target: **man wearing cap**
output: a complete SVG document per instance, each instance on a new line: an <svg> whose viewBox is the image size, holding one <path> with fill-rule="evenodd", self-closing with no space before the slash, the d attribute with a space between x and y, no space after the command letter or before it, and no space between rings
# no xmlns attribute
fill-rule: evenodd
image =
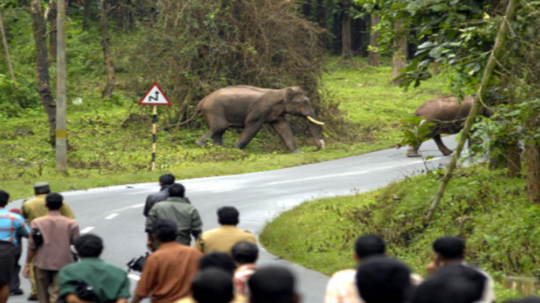
<svg viewBox="0 0 540 303"><path fill-rule="evenodd" d="M45 199L47 195L51 192L48 182L39 182L34 185L35 198L30 199L23 203L22 208L22 216L27 220L27 224L30 225L34 219L48 215L49 211L46 205ZM33 275L34 271L31 267L30 274L30 280L32 285L29 298L28 296L28 301L37 301L37 290L35 284L35 280ZM60 210L61 215L74 220L75 216L70 207L64 202Z"/></svg>

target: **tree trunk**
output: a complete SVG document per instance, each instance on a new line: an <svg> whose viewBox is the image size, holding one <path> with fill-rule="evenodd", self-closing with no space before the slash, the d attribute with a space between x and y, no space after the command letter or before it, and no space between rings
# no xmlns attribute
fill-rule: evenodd
<svg viewBox="0 0 540 303"><path fill-rule="evenodd" d="M428 212L424 221L424 226L429 225L438 206L444 195L445 190L453 175L453 172L461 155L463 148L468 137L476 116L477 115L486 92L494 69L505 41L509 26L509 24L513 19L518 2L518 0L510 0L508 4L505 17L501 22L494 46L485 68L478 92L475 96L473 105L463 128L460 140L451 161L448 165L447 171L443 178L436 195ZM537 168L540 167L540 153L537 147L535 158ZM536 197L540 202L540 182L536 182ZM536 172L536 181L540 181L540 168Z"/></svg>
<svg viewBox="0 0 540 303"><path fill-rule="evenodd" d="M16 82L16 79L14 73L10 56L9 47L6 36L4 26L3 20L2 11L0 11L0 31L2 38L2 42L5 50L5 54L8 67L9 71L11 75L12 81Z"/></svg>
<svg viewBox="0 0 540 303"><path fill-rule="evenodd" d="M521 158L519 142L516 141L508 150L508 176L511 178L517 178L521 176Z"/></svg>
<svg viewBox="0 0 540 303"><path fill-rule="evenodd" d="M378 24L380 21L380 17L375 15L371 15L371 21L370 40L370 44L371 50L369 51L368 64L372 66L377 67L380 65L379 54L373 50L377 49L378 45L379 31L374 30L374 29Z"/></svg>
<svg viewBox="0 0 540 303"><path fill-rule="evenodd" d="M134 18L134 14L133 10L132 1L130 0L126 0L127 15L126 18L126 30L129 31L133 30Z"/></svg>
<svg viewBox="0 0 540 303"><path fill-rule="evenodd" d="M113 61L111 53L110 38L108 30L107 9L106 5L105 0L101 0L101 17L102 39L101 43L102 47L104 56L104 64L106 65L107 73L107 83L101 97L105 98L110 98L114 89L115 83L115 74Z"/></svg>
<svg viewBox="0 0 540 303"><path fill-rule="evenodd" d="M50 0L49 4L48 15L47 13L47 18L50 24L49 39L49 50L52 61L56 61L57 51L57 5L55 0Z"/></svg>
<svg viewBox="0 0 540 303"><path fill-rule="evenodd" d="M33 33L36 45L37 55L37 76L38 92L48 118L51 144L54 144L55 140L54 129L55 131L56 113L56 106L54 98L51 91L50 82L48 53L45 33L46 35L46 24L41 9L40 0L32 0L31 5L31 13L33 21Z"/></svg>
<svg viewBox="0 0 540 303"><path fill-rule="evenodd" d="M401 82L401 80L394 80L398 77L404 73L398 70L406 68L407 44L407 37L403 30L404 25L402 21L397 21L395 25L395 33L394 50L393 58L392 77L392 85L399 85Z"/></svg>
<svg viewBox="0 0 540 303"><path fill-rule="evenodd" d="M343 0L342 26L342 59L350 59L352 56L352 49L351 28L351 18L349 14L350 4L350 0Z"/></svg>
<svg viewBox="0 0 540 303"><path fill-rule="evenodd" d="M116 3L116 30L119 32L123 30L124 28L124 7L122 1L123 0L117 0Z"/></svg>
<svg viewBox="0 0 540 303"><path fill-rule="evenodd" d="M364 57L364 34L366 25L365 24L364 18L359 18L352 20L352 49L354 56L359 57Z"/></svg>
<svg viewBox="0 0 540 303"><path fill-rule="evenodd" d="M526 192L527 198L529 202L539 204L540 202L540 144L534 139L526 139L532 142L527 142L524 155L526 168ZM537 121L540 115L536 114L529 118L526 126L529 132L533 133L537 131L539 125L538 125Z"/></svg>
<svg viewBox="0 0 540 303"><path fill-rule="evenodd" d="M90 28L90 22L91 0L84 0L83 11L83 20L82 25L83 31L88 31Z"/></svg>
<svg viewBox="0 0 540 303"><path fill-rule="evenodd" d="M304 0L303 9L303 13L306 19L311 19L311 0Z"/></svg>
<svg viewBox="0 0 540 303"><path fill-rule="evenodd" d="M317 21L318 25L322 28L326 28L326 11L324 3L324 0L318 0L317 3Z"/></svg>

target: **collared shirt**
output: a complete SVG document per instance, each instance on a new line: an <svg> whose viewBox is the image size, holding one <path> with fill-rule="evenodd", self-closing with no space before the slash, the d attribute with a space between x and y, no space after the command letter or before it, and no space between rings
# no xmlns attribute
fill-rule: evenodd
<svg viewBox="0 0 540 303"><path fill-rule="evenodd" d="M151 194L147 197L143 211L143 215L147 218L151 209L156 203L164 201L169 197L168 188L170 186L163 186L158 193Z"/></svg>
<svg viewBox="0 0 540 303"><path fill-rule="evenodd" d="M158 219L169 219L175 222L178 227L178 233L177 242L182 244L189 245L191 244L191 234L200 234L202 231L202 221L198 212L192 204L181 198L177 197L169 197L166 201L160 202L154 205L150 211L146 221L145 230L151 233L153 224Z"/></svg>
<svg viewBox="0 0 540 303"><path fill-rule="evenodd" d="M204 253L221 252L231 255L231 249L237 242L246 241L257 245L257 241L255 237L252 233L240 229L233 225L223 225L219 227L203 233L201 239L197 240L195 247Z"/></svg>
<svg viewBox="0 0 540 303"><path fill-rule="evenodd" d="M18 244L18 236L27 236L30 230L25 221L20 215L14 213L10 213L7 209L1 207L0 212L0 241L4 241L9 242L16 245Z"/></svg>
<svg viewBox="0 0 540 303"><path fill-rule="evenodd" d="M27 220L28 224L31 224L34 219L45 216L49 213L45 200L47 195L43 194L41 195L37 195L34 199L28 200L23 203L21 212L23 217ZM59 212L64 216L70 219L75 219L75 216L68 204L64 202Z"/></svg>
<svg viewBox="0 0 540 303"><path fill-rule="evenodd" d="M233 278L236 294L239 295L247 297L248 296L247 289L247 282L250 277L256 272L257 268L256 264L246 264L241 266L235 271L234 278Z"/></svg>
<svg viewBox="0 0 540 303"><path fill-rule="evenodd" d="M50 211L48 215L34 220L31 224L31 232L33 233L36 229L40 230L43 236L43 244L38 248L30 235L28 242L28 249L37 250L33 261L34 266L45 270L58 271L73 262L73 257L70 248L71 244L79 237L79 227L76 221L65 217L58 211Z"/></svg>
<svg viewBox="0 0 540 303"><path fill-rule="evenodd" d="M331 277L328 283L324 300L324 303L364 303L358 290L356 284L356 270L352 269L348 269L346 270L338 271ZM413 285L417 285L421 283L422 279L419 275L415 274L411 274L411 282Z"/></svg>
<svg viewBox="0 0 540 303"><path fill-rule="evenodd" d="M68 265L61 270L59 274L59 296L64 297L69 294L76 294L76 286L78 282L83 282L92 287L99 302L111 302L130 297L130 283L126 271L105 262L98 258L82 258L80 262Z"/></svg>
<svg viewBox="0 0 540 303"><path fill-rule="evenodd" d="M152 253L147 259L135 292L137 296L144 298L152 295L151 301L154 303L168 303L173 302L189 295L191 287L191 282L193 278L198 271L198 263L203 253L193 248L173 242L161 243L156 252Z"/></svg>

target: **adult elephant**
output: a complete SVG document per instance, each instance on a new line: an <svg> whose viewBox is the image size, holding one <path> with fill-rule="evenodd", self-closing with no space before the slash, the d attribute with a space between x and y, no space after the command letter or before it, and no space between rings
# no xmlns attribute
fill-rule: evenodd
<svg viewBox="0 0 540 303"><path fill-rule="evenodd" d="M189 123L197 114L201 113L211 129L196 141L196 145L205 146L205 140L211 137L215 145L222 145L222 137L225 131L230 128L244 128L240 139L234 147L241 149L246 146L267 122L279 135L291 152L296 153L300 152L295 143L291 126L284 116L291 115L304 117L311 122L310 128L317 150L323 149L324 142L320 138L320 126L325 124L316 120L316 116L310 101L305 95L302 89L298 87L291 87L283 89L268 89L249 86L231 86L213 92L197 104L195 114L182 124Z"/></svg>
<svg viewBox="0 0 540 303"><path fill-rule="evenodd" d="M446 147L442 141L441 134L455 134L461 131L472 107L474 99L468 96L459 102L457 97L446 96L432 99L421 105L416 111L414 115L424 119L429 123L434 123L430 134L426 137L432 138L436 143L439 150L446 156L450 155L454 152ZM410 145L406 155L409 157L420 157L419 150L421 143L415 146ZM493 112L488 108L483 105L480 109L479 114L488 117L492 116Z"/></svg>

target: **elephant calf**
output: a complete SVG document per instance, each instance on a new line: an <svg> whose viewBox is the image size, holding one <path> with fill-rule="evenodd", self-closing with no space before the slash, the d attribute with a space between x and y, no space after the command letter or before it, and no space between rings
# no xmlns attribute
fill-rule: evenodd
<svg viewBox="0 0 540 303"><path fill-rule="evenodd" d="M413 115L423 118L426 122L435 124L432 128L428 138L433 138L441 152L446 156L450 155L454 152L446 147L442 141L441 134L455 134L461 131L472 107L474 99L471 97L466 97L459 103L457 97L448 96L431 99L420 106ZM418 151L421 144L415 146L410 146L407 152L407 157L420 157ZM486 107L482 106L478 114L489 117L494 113Z"/></svg>
<svg viewBox="0 0 540 303"><path fill-rule="evenodd" d="M325 124L317 121L314 110L311 105L310 101L305 95L302 89L296 87L292 87L279 90L259 88L251 86L231 86L216 91L207 96L197 105L195 114L182 124L189 122L201 112L209 126L210 130L196 141L197 145L204 146L205 140L211 137L215 145L222 145L222 136L229 127L244 128L241 137L235 147L241 149L249 143L263 126L267 122L277 132L291 152L296 153L300 152L295 143L291 127L284 115L288 114L307 118L311 123L310 130L318 151L323 147L323 142L320 138L320 126Z"/></svg>

